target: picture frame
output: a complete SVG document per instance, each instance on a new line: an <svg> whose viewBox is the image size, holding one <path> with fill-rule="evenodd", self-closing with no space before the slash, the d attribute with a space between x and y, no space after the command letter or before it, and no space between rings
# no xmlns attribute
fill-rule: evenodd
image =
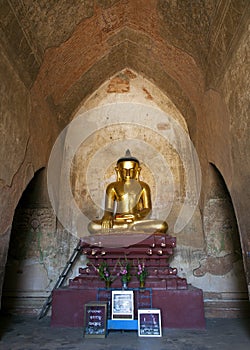
<svg viewBox="0 0 250 350"><path fill-rule="evenodd" d="M161 317L161 310L159 309L138 309L138 336L141 337L160 337L162 336Z"/></svg>
<svg viewBox="0 0 250 350"><path fill-rule="evenodd" d="M134 293L133 291L125 290L114 290L112 291L111 316L112 320L133 320L134 318Z"/></svg>
<svg viewBox="0 0 250 350"><path fill-rule="evenodd" d="M105 338L107 334L107 309L108 305L107 302L99 302L94 301L88 303L84 305L84 337L87 338Z"/></svg>

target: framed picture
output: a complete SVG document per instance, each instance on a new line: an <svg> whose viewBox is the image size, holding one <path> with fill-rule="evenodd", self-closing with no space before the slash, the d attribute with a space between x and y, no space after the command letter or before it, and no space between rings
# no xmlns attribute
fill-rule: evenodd
<svg viewBox="0 0 250 350"><path fill-rule="evenodd" d="M161 323L161 313L160 309L138 309L138 335L142 337L160 337L162 336Z"/></svg>
<svg viewBox="0 0 250 350"><path fill-rule="evenodd" d="M85 303L84 312L84 337L88 338L92 337L93 338L105 338L107 333L107 302L90 302L86 304Z"/></svg>
<svg viewBox="0 0 250 350"><path fill-rule="evenodd" d="M134 318L134 296L133 291L119 290L113 290L112 293L112 320L118 319L121 320L133 320Z"/></svg>

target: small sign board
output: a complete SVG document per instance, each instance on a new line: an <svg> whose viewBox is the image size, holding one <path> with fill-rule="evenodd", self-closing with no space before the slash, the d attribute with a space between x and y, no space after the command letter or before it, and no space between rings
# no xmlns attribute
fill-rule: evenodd
<svg viewBox="0 0 250 350"><path fill-rule="evenodd" d="M105 302L90 302L86 304L85 303L84 314L84 337L89 338L91 337L96 338L105 338L107 333L107 303Z"/></svg>
<svg viewBox="0 0 250 350"><path fill-rule="evenodd" d="M113 290L112 293L112 320L117 320L115 319L122 320L133 320L134 318L134 296L133 291L123 290Z"/></svg>
<svg viewBox="0 0 250 350"><path fill-rule="evenodd" d="M161 322L161 313L160 309L138 309L138 335L141 337L161 337L162 335Z"/></svg>

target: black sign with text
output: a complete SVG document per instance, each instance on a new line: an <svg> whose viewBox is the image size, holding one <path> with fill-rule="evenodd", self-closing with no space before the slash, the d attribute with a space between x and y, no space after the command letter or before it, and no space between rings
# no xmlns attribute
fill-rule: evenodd
<svg viewBox="0 0 250 350"><path fill-rule="evenodd" d="M90 302L87 304L85 304L84 317L84 336L86 337L90 337L101 338L106 337L107 329L107 303L105 302Z"/></svg>

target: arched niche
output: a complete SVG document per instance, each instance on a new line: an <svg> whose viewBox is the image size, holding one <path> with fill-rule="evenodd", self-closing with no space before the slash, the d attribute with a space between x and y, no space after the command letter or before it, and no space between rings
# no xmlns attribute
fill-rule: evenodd
<svg viewBox="0 0 250 350"><path fill-rule="evenodd" d="M24 191L15 210L12 224L7 261L5 271L5 277L3 286L2 305L3 309L33 312L36 308L41 306L41 298L45 296L46 292L50 287L53 278L53 274L58 272L53 272L53 256L56 249L57 240L56 237L56 218L51 207L47 192L46 169L42 168L36 172Z"/></svg>
<svg viewBox="0 0 250 350"><path fill-rule="evenodd" d="M216 166L210 162L208 172L208 179L206 189L206 194L203 215L203 223L205 239L205 250L204 255L200 260L200 266L194 270L194 276L200 278L199 285L203 285L205 296L209 297L211 292L214 293L212 298L216 299L216 292L218 299L228 299L247 298L247 289L242 258L242 253L237 223L231 197L222 175Z"/></svg>
<svg viewBox="0 0 250 350"><path fill-rule="evenodd" d="M209 174L209 188L207 194L207 199L204 212L204 230L206 238L206 252L208 256L221 257L231 254L236 254L240 259L242 255L241 251L238 228L232 201L228 190L224 180L220 172L215 165L210 163Z"/></svg>
<svg viewBox="0 0 250 350"><path fill-rule="evenodd" d="M71 156L70 180L75 203L80 210L91 220L101 216L103 209L103 202L106 185L115 179L114 167L117 159L124 155L127 148L142 162L141 178L148 183L152 191L154 216L157 216L157 210L161 210L167 207L165 219L168 221L170 233L173 233L175 224L189 188L197 186L195 176L188 177L185 167L185 163L192 144L189 135L186 120L170 98L155 85L145 78L134 71L126 68L110 78L102 85L86 100L82 104L74 116L72 122L79 118L83 119L83 141ZM179 240L182 244L187 241L192 242L193 247L203 247L203 236L201 228L201 217L197 205L189 220L179 235ZM85 236L86 227L81 226L80 230L73 225L77 220L78 211L75 217L73 212L70 216L73 222L72 229L80 237ZM102 127L104 119L109 119L109 108L118 107L114 121ZM140 104L146 111L147 120L142 125L138 111ZM156 120L153 109L167 115L168 121L163 118L160 122ZM172 134L173 144L164 138L159 131L165 130ZM69 134L65 135L65 150L69 149L71 141ZM121 113L122 103L126 104L127 115ZM91 114L96 115L96 110L102 111L94 119ZM63 162L68 162L68 155L64 154ZM158 176L156 181L154 175L156 167ZM80 134L81 130L77 129L76 133Z"/></svg>

